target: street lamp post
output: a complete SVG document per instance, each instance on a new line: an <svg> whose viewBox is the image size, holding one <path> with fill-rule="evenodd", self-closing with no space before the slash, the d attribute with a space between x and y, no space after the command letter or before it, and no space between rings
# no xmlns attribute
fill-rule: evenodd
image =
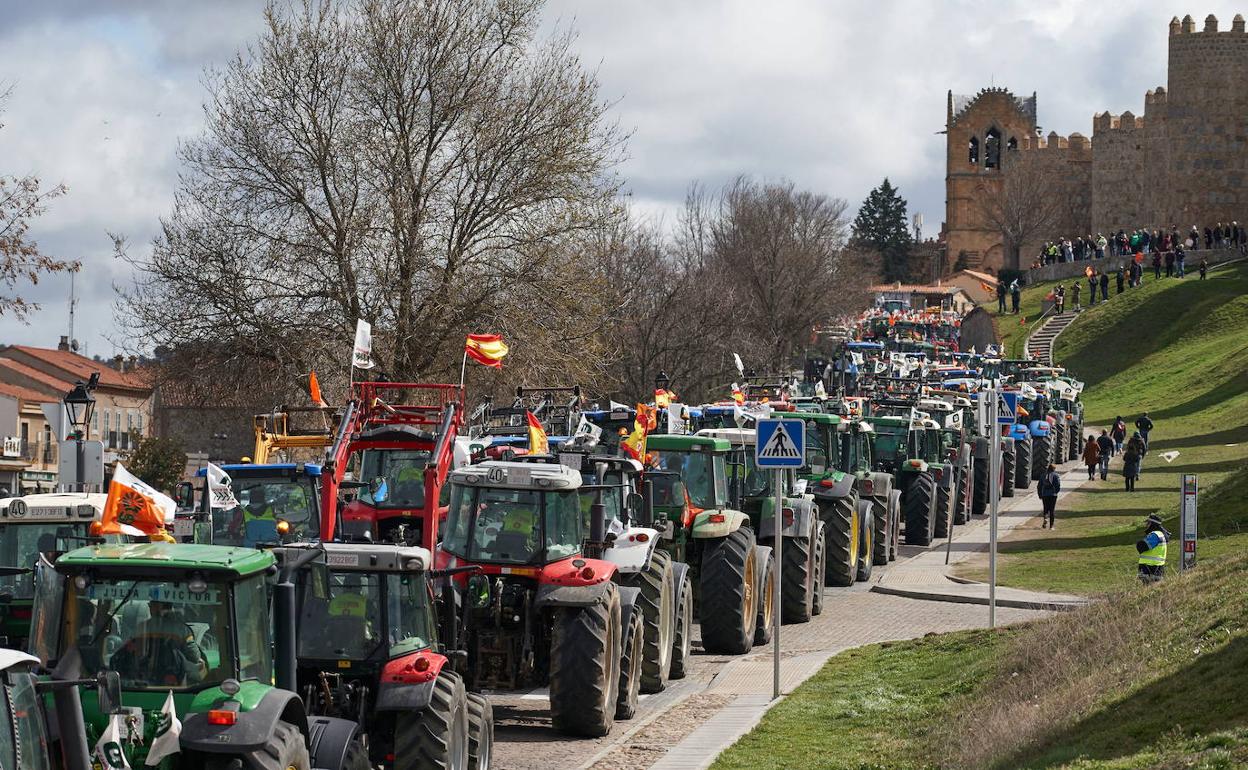
<svg viewBox="0 0 1248 770"><path fill-rule="evenodd" d="M88 384L78 380L72 389L64 396L63 400L70 422L74 428L73 437L75 444L76 459L74 484L76 491L83 491L85 484L84 474L85 470L85 448L86 434L95 404L95 398L91 393L98 376L94 374Z"/></svg>
<svg viewBox="0 0 1248 770"><path fill-rule="evenodd" d="M666 392L669 388L671 380L664 371L660 370L655 378L655 388L656 394L660 392Z"/></svg>

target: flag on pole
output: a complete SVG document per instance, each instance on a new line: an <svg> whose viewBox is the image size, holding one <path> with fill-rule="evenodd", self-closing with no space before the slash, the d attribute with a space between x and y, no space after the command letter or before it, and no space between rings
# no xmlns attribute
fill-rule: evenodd
<svg viewBox="0 0 1248 770"><path fill-rule="evenodd" d="M509 349L500 335L492 334L468 334L464 348L468 357L483 365L495 368L502 368L502 359L508 354Z"/></svg>
<svg viewBox="0 0 1248 770"><path fill-rule="evenodd" d="M654 428L656 420L655 411L646 405L639 403L637 407L637 411L632 432L621 440L621 445L627 454L634 459L644 463L646 455L646 438L649 431Z"/></svg>
<svg viewBox="0 0 1248 770"><path fill-rule="evenodd" d="M662 388L657 388L654 392L656 407L661 409L666 408L670 405L675 394L669 390Z"/></svg>
<svg viewBox="0 0 1248 770"><path fill-rule="evenodd" d="M309 393L312 403L316 406L325 408L326 404L322 397L318 379L314 370L309 373Z"/></svg>
<svg viewBox="0 0 1248 770"><path fill-rule="evenodd" d="M736 382L732 383L731 397L734 402L739 405L744 404L745 400L745 395Z"/></svg>
<svg viewBox="0 0 1248 770"><path fill-rule="evenodd" d="M211 462L207 464L206 473L208 487L210 508L227 510L239 507L239 504L235 498L232 489L232 480L228 473L218 466Z"/></svg>
<svg viewBox="0 0 1248 770"><path fill-rule="evenodd" d="M602 428L592 422L583 414L581 414L579 423L574 435L574 439L583 440L585 444L590 446L598 444L601 439L602 433Z"/></svg>
<svg viewBox="0 0 1248 770"><path fill-rule="evenodd" d="M549 454L549 444L548 437L542 425L531 411L526 411L526 415L529 438L529 450L530 454Z"/></svg>
<svg viewBox="0 0 1248 770"><path fill-rule="evenodd" d="M744 376L744 368L742 360L737 352L733 352L734 364L740 375Z"/></svg>
<svg viewBox="0 0 1248 770"><path fill-rule="evenodd" d="M123 734L128 732L124 726L125 714L114 714L109 717L108 725L101 735L94 749L94 758L98 766L106 770L130 770L131 767L122 748Z"/></svg>
<svg viewBox="0 0 1248 770"><path fill-rule="evenodd" d="M118 463L110 484L99 530L100 534L125 534L137 536L150 536L162 534L173 521L176 508L176 502L136 477Z"/></svg>
<svg viewBox="0 0 1248 770"><path fill-rule="evenodd" d="M161 760L180 751L180 745L179 738L182 726L177 714L171 689L158 717L155 736L153 739L145 761L145 765L152 766L158 765Z"/></svg>
<svg viewBox="0 0 1248 770"><path fill-rule="evenodd" d="M371 358L371 347L372 343L371 332L371 324L363 319L358 319L356 327L352 358L352 366L361 369L370 369L375 365Z"/></svg>

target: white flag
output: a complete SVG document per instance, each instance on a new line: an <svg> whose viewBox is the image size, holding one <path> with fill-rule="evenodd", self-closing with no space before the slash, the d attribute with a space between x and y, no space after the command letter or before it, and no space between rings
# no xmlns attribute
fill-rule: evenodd
<svg viewBox="0 0 1248 770"><path fill-rule="evenodd" d="M108 726L101 735L95 747L94 758L104 770L129 770L130 766L123 750L122 745L123 733L127 732L124 725L126 714L114 714L110 716Z"/></svg>
<svg viewBox="0 0 1248 770"><path fill-rule="evenodd" d="M882 374L888 369L887 365L883 359L876 359L874 366L874 374Z"/></svg>
<svg viewBox="0 0 1248 770"><path fill-rule="evenodd" d="M737 352L733 352L734 364L740 375L744 376L744 368L742 360Z"/></svg>
<svg viewBox="0 0 1248 770"><path fill-rule="evenodd" d="M155 734L145 762L149 766L156 765L164 758L180 751L180 742L181 722L177 717L172 691L170 691L159 715Z"/></svg>
<svg viewBox="0 0 1248 770"><path fill-rule="evenodd" d="M960 429L962 425L962 411L955 411L949 413L946 417L946 427L953 429Z"/></svg>
<svg viewBox="0 0 1248 770"><path fill-rule="evenodd" d="M591 422L583 413L580 417L580 421L573 436L574 439L584 439L585 444L595 445L601 440L602 428Z"/></svg>
<svg viewBox="0 0 1248 770"><path fill-rule="evenodd" d="M371 324L363 319L358 319L356 328L352 359L352 364L355 368L366 369L371 369L374 365L371 359Z"/></svg>
<svg viewBox="0 0 1248 770"><path fill-rule="evenodd" d="M220 467L212 463L208 463L206 471L207 482L210 505L211 509L232 509L240 506L232 493L232 481L229 475Z"/></svg>

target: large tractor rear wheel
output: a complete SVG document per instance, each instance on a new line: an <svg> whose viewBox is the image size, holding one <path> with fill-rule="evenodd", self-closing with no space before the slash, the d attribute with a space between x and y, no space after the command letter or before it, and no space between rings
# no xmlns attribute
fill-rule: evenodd
<svg viewBox="0 0 1248 770"><path fill-rule="evenodd" d="M310 770L310 761L308 749L303 735L297 727L284 721L278 721L275 726L273 732L263 746L255 750L238 756L214 755L207 757L203 766L206 770L222 770L239 767L249 770Z"/></svg>
<svg viewBox="0 0 1248 770"><path fill-rule="evenodd" d="M1029 439L1015 440L1014 445L1016 458L1015 467L1014 485L1015 489L1029 489L1031 482L1032 460L1032 445Z"/></svg>
<svg viewBox="0 0 1248 770"><path fill-rule="evenodd" d="M827 561L826 580L828 585L843 586L851 586L855 581L858 557L859 534L858 529L857 500L856 494L833 499L831 503L821 508L821 518L825 525L825 546Z"/></svg>
<svg viewBox="0 0 1248 770"><path fill-rule="evenodd" d="M755 560L762 570L759 575L758 606L753 641L755 646L768 644L772 637L775 600L775 554L773 549L761 546L756 548Z"/></svg>
<svg viewBox="0 0 1248 770"><path fill-rule="evenodd" d="M693 586L687 570L683 575L676 594L677 599L669 679L681 679L685 677L692 653L693 597Z"/></svg>
<svg viewBox="0 0 1248 770"><path fill-rule="evenodd" d="M490 770L492 762L492 748L494 740L494 724L492 706L488 699L479 693L469 692L467 696L469 728L469 770Z"/></svg>
<svg viewBox="0 0 1248 770"><path fill-rule="evenodd" d="M752 648L757 611L757 570L754 532L746 527L742 527L723 538L708 540L704 546L700 578L699 616L703 646L709 653L744 654Z"/></svg>
<svg viewBox="0 0 1248 770"><path fill-rule="evenodd" d="M1001 492L1002 497L1013 497L1016 484L1016 451L1013 445L1015 442L1010 442L1007 447L1001 450L1001 454L1002 474L1003 480Z"/></svg>
<svg viewBox="0 0 1248 770"><path fill-rule="evenodd" d="M855 573L856 581L861 582L869 581L873 570L874 535L874 527L872 521L871 503L865 499L859 502L859 543L858 556Z"/></svg>
<svg viewBox="0 0 1248 770"><path fill-rule="evenodd" d="M948 536L952 518L951 511L954 500L953 488L957 481L955 477L951 481L949 487L937 481L936 488L936 514L933 524L933 539L942 539Z"/></svg>
<svg viewBox="0 0 1248 770"><path fill-rule="evenodd" d="M889 560L889 549L892 537L891 524L887 503L887 499L872 498L871 508L872 514L872 524L874 531L872 558L876 566L886 566Z"/></svg>
<svg viewBox="0 0 1248 770"><path fill-rule="evenodd" d="M435 679L429 705L418 713L400 713L396 719L394 746L394 770L423 770L430 767L439 770L468 770L469 734L467 695L463 682L459 675L445 667Z"/></svg>
<svg viewBox="0 0 1248 770"><path fill-rule="evenodd" d="M644 648L645 626L640 606L635 603L627 613L628 617L623 623L622 654L620 661L619 683L615 719L620 720L630 720L636 715L641 687Z"/></svg>
<svg viewBox="0 0 1248 770"><path fill-rule="evenodd" d="M934 478L928 473L916 473L910 480L903 501L903 513L905 517L905 540L907 544L925 546L930 545L934 536L935 490Z"/></svg>
<svg viewBox="0 0 1248 770"><path fill-rule="evenodd" d="M1053 443L1053 458L1051 462L1059 465L1065 462L1068 433L1064 426L1055 426L1050 432Z"/></svg>
<svg viewBox="0 0 1248 770"><path fill-rule="evenodd" d="M603 600L587 607L562 607L556 610L551 644L549 697L553 724L556 729L566 733L598 738L610 732L616 713L622 644L621 600L614 584L609 584Z"/></svg>
<svg viewBox="0 0 1248 770"><path fill-rule="evenodd" d="M971 516L983 516L987 510L990 496L990 477L989 458L984 458L974 460Z"/></svg>
<svg viewBox="0 0 1248 770"><path fill-rule="evenodd" d="M1043 477L1051 460L1052 451L1051 434L1042 436L1033 436L1032 443L1031 479L1036 482Z"/></svg>
<svg viewBox="0 0 1248 770"><path fill-rule="evenodd" d="M629 577L627 584L640 588L638 604L641 611L644 634L641 674L641 692L654 693L662 691L670 674L672 656L675 592L674 576L671 557L668 553L656 548L644 570Z"/></svg>
<svg viewBox="0 0 1248 770"><path fill-rule="evenodd" d="M817 585L814 581L817 566L816 562L817 556L813 534L817 522L813 522L810 531L804 537L786 537L783 543L782 554L783 561L782 610L782 622L787 623L807 623L813 615L813 606Z"/></svg>
<svg viewBox="0 0 1248 770"><path fill-rule="evenodd" d="M1068 452L1067 461L1079 460L1084 443L1082 440L1082 429L1080 425L1072 422L1070 426L1070 440L1068 444Z"/></svg>
<svg viewBox="0 0 1248 770"><path fill-rule="evenodd" d="M814 593L812 604L812 615L818 615L822 613L824 605L824 591L826 584L826 543L824 531L825 526L821 520L816 525L813 537L813 544L816 555L816 570L813 577Z"/></svg>

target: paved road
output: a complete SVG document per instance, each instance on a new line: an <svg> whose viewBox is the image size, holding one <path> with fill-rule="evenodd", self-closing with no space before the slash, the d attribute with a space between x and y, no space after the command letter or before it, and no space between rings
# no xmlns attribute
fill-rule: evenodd
<svg viewBox="0 0 1248 770"><path fill-rule="evenodd" d="M643 697L636 719L618 723L611 734L601 739L572 739L552 730L544 691L520 695L493 695L497 733L496 766L502 770L548 770L554 765L571 768L592 766L596 770L648 768L704 721L739 699L772 692L770 644L744 656L697 655L688 678L670 684L665 692ZM917 637L932 632L944 632L986 626L988 610L982 606L927 601L868 592L869 584L862 583L848 589L827 588L824 613L809 623L782 627L782 647L787 665L782 666L786 690L814 672L828 656L864 644ZM1041 617L1046 613L1029 610L998 608L998 623L1005 624Z"/></svg>

